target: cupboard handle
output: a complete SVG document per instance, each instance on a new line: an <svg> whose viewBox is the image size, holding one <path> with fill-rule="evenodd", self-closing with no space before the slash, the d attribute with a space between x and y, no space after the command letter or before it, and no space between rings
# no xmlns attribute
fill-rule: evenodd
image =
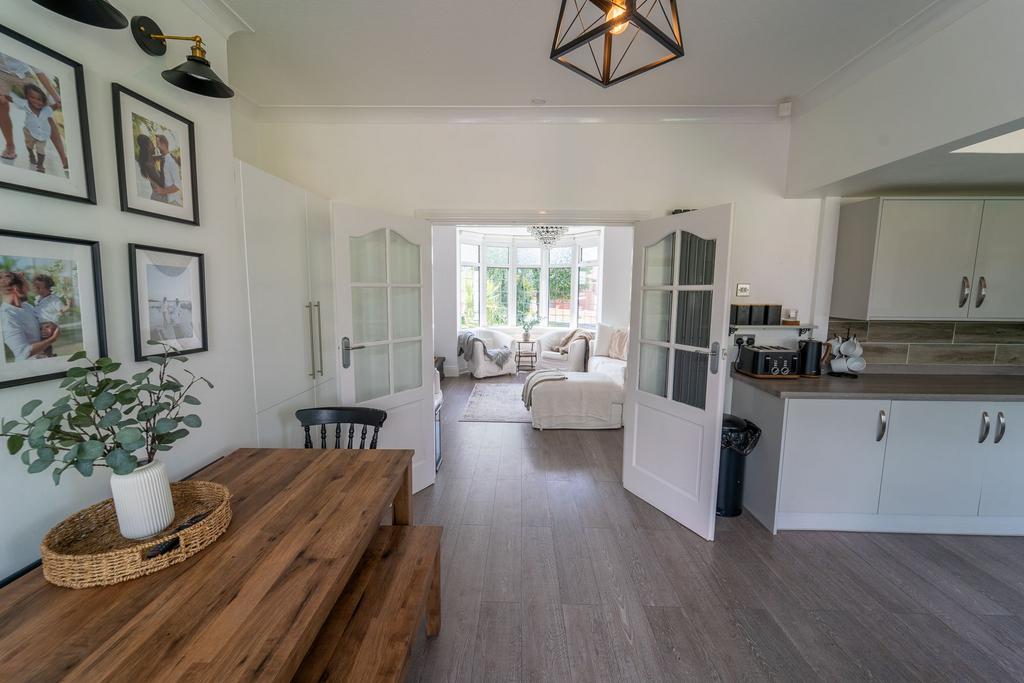
<svg viewBox="0 0 1024 683"><path fill-rule="evenodd" d="M994 440L994 444L999 444L1005 435L1006 429L1006 421L1004 413L1000 411L997 416L997 425L996 434Z"/></svg>
<svg viewBox="0 0 1024 683"><path fill-rule="evenodd" d="M962 277L960 297L958 307L962 308L966 305L970 298L971 288L971 280L966 276Z"/></svg>
<svg viewBox="0 0 1024 683"><path fill-rule="evenodd" d="M876 437L876 442L881 442L885 437L887 430L887 415L885 409L879 411L878 427Z"/></svg>
<svg viewBox="0 0 1024 683"><path fill-rule="evenodd" d="M987 411L983 411L978 443L981 444L988 438L991 426L991 420Z"/></svg>
<svg viewBox="0 0 1024 683"><path fill-rule="evenodd" d="M311 365L311 371L308 375L314 379L316 376L316 370L315 347L313 323L312 302L308 302L305 307L309 314L309 321Z"/></svg>
<svg viewBox="0 0 1024 683"><path fill-rule="evenodd" d="M976 308L980 308L983 304L987 295L987 280L984 276L980 276L978 283L978 290L975 304Z"/></svg>
<svg viewBox="0 0 1024 683"><path fill-rule="evenodd" d="M318 372L321 377L324 376L324 356L323 349L322 326L322 319L321 304L318 300L314 305L317 313L317 332L319 349L320 363Z"/></svg>

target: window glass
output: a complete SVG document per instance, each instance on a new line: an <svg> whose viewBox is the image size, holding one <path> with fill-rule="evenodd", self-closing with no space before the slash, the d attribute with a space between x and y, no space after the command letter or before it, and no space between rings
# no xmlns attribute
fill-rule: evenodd
<svg viewBox="0 0 1024 683"><path fill-rule="evenodd" d="M555 247L550 249L549 254L549 265L554 266L572 266L573 251L573 247Z"/></svg>
<svg viewBox="0 0 1024 683"><path fill-rule="evenodd" d="M505 266L509 265L509 248L504 246L489 246L486 247L486 260L487 264L492 265Z"/></svg>
<svg viewBox="0 0 1024 683"><path fill-rule="evenodd" d="M473 244L461 243L460 248L461 262L479 262L479 258L480 250L479 245Z"/></svg>
<svg viewBox="0 0 1024 683"><path fill-rule="evenodd" d="M461 327L467 328L479 326L479 280L478 275L480 269L476 266L461 266L461 280L460 284L462 297L462 307L460 321Z"/></svg>
<svg viewBox="0 0 1024 683"><path fill-rule="evenodd" d="M539 318L540 278L541 268L518 268L516 278L516 325L521 326L528 320L535 320Z"/></svg>
<svg viewBox="0 0 1024 683"><path fill-rule="evenodd" d="M541 249L538 247L518 247L516 257L518 266L541 266Z"/></svg>
<svg viewBox="0 0 1024 683"><path fill-rule="evenodd" d="M581 253L580 260L586 262L597 261L599 257L599 246L583 246L581 249Z"/></svg>
<svg viewBox="0 0 1024 683"><path fill-rule="evenodd" d="M508 326L508 319L509 287L508 288L509 268L488 267L486 271L486 325L491 326Z"/></svg>
<svg viewBox="0 0 1024 683"><path fill-rule="evenodd" d="M572 320L572 268L551 267L548 273L548 325L558 327L568 327Z"/></svg>
<svg viewBox="0 0 1024 683"><path fill-rule="evenodd" d="M598 320L598 304L599 270L598 266L585 266L579 268L578 297L578 326L588 328L595 328Z"/></svg>

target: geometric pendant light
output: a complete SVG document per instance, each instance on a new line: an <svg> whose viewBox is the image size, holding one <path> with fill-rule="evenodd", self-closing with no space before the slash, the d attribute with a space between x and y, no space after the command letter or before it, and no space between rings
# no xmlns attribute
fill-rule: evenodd
<svg viewBox="0 0 1024 683"><path fill-rule="evenodd" d="M198 35L186 36L164 35L154 20L144 16L134 16L131 22L132 34L140 48L149 55L160 56L166 53L166 41L171 40L189 41L193 43L190 54L182 64L162 72L164 80L182 89L205 96L219 98L232 98L235 92L215 73L206 57L206 52L202 37Z"/></svg>
<svg viewBox="0 0 1024 683"><path fill-rule="evenodd" d="M561 8L550 55L551 59L605 88L651 70L684 55L678 10L676 0L562 0Z"/></svg>
<svg viewBox="0 0 1024 683"><path fill-rule="evenodd" d="M124 15L105 0L33 0L36 4L76 21L103 28L114 29L122 29L129 25Z"/></svg>

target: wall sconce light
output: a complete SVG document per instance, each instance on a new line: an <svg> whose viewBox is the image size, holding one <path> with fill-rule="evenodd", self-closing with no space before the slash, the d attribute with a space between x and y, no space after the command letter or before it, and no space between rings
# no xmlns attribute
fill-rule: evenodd
<svg viewBox="0 0 1024 683"><path fill-rule="evenodd" d="M219 98L232 98L235 92L216 75L206 58L206 52L201 35L185 36L164 35L158 25L150 17L134 16L131 22L132 33L139 47L149 55L160 56L166 54L166 40L180 40L193 42L191 53L182 64L162 72L164 80L182 89L205 96Z"/></svg>
<svg viewBox="0 0 1024 683"><path fill-rule="evenodd" d="M37 4L70 19L101 28L116 29L122 29L128 26L128 21L122 13L105 0L32 0Z"/></svg>

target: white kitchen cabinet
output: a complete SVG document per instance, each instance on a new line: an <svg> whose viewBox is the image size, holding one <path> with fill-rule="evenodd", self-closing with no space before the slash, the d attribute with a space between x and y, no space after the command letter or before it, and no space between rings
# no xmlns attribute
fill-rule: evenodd
<svg viewBox="0 0 1024 683"><path fill-rule="evenodd" d="M879 514L977 516L981 494L986 444L981 442L983 414L988 408L985 403L964 401L893 401L879 507Z"/></svg>
<svg viewBox="0 0 1024 683"><path fill-rule="evenodd" d="M876 513L878 508L879 492L886 449L887 428L891 401L864 400L802 399L790 401L786 416L785 459L782 467L779 511L783 513Z"/></svg>
<svg viewBox="0 0 1024 683"><path fill-rule="evenodd" d="M334 255L329 201L247 164L238 161L237 177L240 212L243 222L254 363L255 402L261 447L301 447L295 409L338 404L334 295Z"/></svg>
<svg viewBox="0 0 1024 683"><path fill-rule="evenodd" d="M928 198L924 199L878 198L846 205L841 209L830 315L841 318L885 320L1024 320L1024 281L1018 264L1024 259L1024 199Z"/></svg>
<svg viewBox="0 0 1024 683"><path fill-rule="evenodd" d="M979 513L984 516L1024 516L1024 403L996 403L986 405L983 409L988 411L992 424L984 454L984 478Z"/></svg>
<svg viewBox="0 0 1024 683"><path fill-rule="evenodd" d="M1019 319L1024 317L1024 243L1024 200L990 200L985 202L980 240L978 246L973 295L970 304L970 318L975 319Z"/></svg>

